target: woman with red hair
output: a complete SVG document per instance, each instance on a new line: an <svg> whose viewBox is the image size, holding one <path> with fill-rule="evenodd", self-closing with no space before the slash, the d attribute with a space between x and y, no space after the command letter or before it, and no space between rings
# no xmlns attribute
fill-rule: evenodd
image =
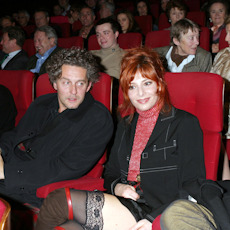
<svg viewBox="0 0 230 230"><path fill-rule="evenodd" d="M120 85L124 95L124 101L120 108L120 113L129 113L129 115L123 118L118 126L114 143L105 171L105 182L103 186L107 189L107 193L85 191L60 189L53 192L46 198L40 211L37 223L36 230L51 229L59 225L65 229L132 230L151 230L154 219L160 214L174 201L181 198L186 198L190 196L181 188L184 183L194 182L199 178L205 179L205 172L202 133L197 118L186 112L173 107L170 103L169 96L164 76L164 69L158 55L155 51L145 48L130 49L124 56L121 65ZM72 220L67 219L70 212L74 214ZM200 216L203 224L206 216ZM67 201L71 196L72 206ZM185 227L179 229L190 229Z"/></svg>

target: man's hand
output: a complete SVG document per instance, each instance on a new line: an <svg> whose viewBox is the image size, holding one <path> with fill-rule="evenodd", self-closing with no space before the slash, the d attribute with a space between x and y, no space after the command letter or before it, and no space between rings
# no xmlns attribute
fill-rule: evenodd
<svg viewBox="0 0 230 230"><path fill-rule="evenodd" d="M115 195L120 196L122 197L131 199L136 201L136 200L140 198L139 194L137 193L135 188L133 186L120 183L119 183L115 186L114 193L115 191Z"/></svg>
<svg viewBox="0 0 230 230"><path fill-rule="evenodd" d="M0 154L0 179L5 179L4 172L4 162L2 157Z"/></svg>
<svg viewBox="0 0 230 230"><path fill-rule="evenodd" d="M138 221L135 225L130 228L129 230L152 230L152 223L146 219L145 219Z"/></svg>

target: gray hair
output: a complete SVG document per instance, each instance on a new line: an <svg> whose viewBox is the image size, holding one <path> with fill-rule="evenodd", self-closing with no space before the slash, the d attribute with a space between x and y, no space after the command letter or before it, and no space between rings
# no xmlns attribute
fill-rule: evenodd
<svg viewBox="0 0 230 230"><path fill-rule="evenodd" d="M27 10L19 10L18 13L22 13L26 15L25 16L29 19L30 19L30 15Z"/></svg>
<svg viewBox="0 0 230 230"><path fill-rule="evenodd" d="M55 44L57 45L58 38L55 30L50 26L44 26L37 28L35 32L35 33L39 31L42 32L44 32L48 38L55 38Z"/></svg>
<svg viewBox="0 0 230 230"><path fill-rule="evenodd" d="M105 2L101 5L105 5L106 8L109 9L112 14L114 14L115 10L115 5L113 3L107 2Z"/></svg>

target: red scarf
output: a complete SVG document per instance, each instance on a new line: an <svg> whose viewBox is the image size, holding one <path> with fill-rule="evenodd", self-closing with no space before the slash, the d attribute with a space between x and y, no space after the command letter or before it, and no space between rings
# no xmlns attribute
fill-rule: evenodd
<svg viewBox="0 0 230 230"><path fill-rule="evenodd" d="M157 102L150 110L145 111L141 111L137 110L137 111L139 115L136 128L134 139L133 148L132 146L131 158L129 164L128 178L126 179L129 181L134 181L139 182L140 180L136 178L138 177L136 176L140 175L140 167L141 155L145 148L150 137L152 133L158 118L161 107Z"/></svg>

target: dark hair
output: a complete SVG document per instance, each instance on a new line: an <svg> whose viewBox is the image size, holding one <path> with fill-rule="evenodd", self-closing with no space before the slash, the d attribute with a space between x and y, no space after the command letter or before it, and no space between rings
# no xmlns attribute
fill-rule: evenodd
<svg viewBox="0 0 230 230"><path fill-rule="evenodd" d="M3 29L3 34L6 33L8 33L9 40L17 39L16 40L16 44L21 47L22 47L25 41L25 35L24 31L20 28L16 26L10 26Z"/></svg>
<svg viewBox="0 0 230 230"><path fill-rule="evenodd" d="M11 16L7 15L2 17L1 16L0 22L2 25L2 21L5 19L8 19L11 23L15 23L15 21Z"/></svg>
<svg viewBox="0 0 230 230"><path fill-rule="evenodd" d="M49 14L47 10L42 8L40 9L35 10L34 14L35 16L35 13L42 12L44 13L46 18L50 17L49 16Z"/></svg>
<svg viewBox="0 0 230 230"><path fill-rule="evenodd" d="M81 67L87 70L87 77L90 82L94 83L98 81L99 75L99 67L96 60L93 56L92 53L83 49L77 48L72 48L70 49L63 49L59 51L50 58L47 63L46 69L49 76L50 82L53 83L58 79L61 77L62 71L62 66L65 65L69 65L74 66Z"/></svg>
<svg viewBox="0 0 230 230"><path fill-rule="evenodd" d="M127 30L127 34L129 32L141 32L141 31L136 21L134 16L133 15L129 10L124 9L120 11L119 11L117 15L117 18L119 14L125 14L127 17L129 21L129 26Z"/></svg>
<svg viewBox="0 0 230 230"><path fill-rule="evenodd" d="M179 42L181 38L181 37L183 34L187 34L189 29L191 29L193 31L197 29L199 32L200 30L200 29L199 25L192 21L186 18L185 18L178 21L173 25L172 25L170 33L171 41L172 45L173 43L173 38L176 38Z"/></svg>
<svg viewBox="0 0 230 230"><path fill-rule="evenodd" d="M99 25L106 24L104 23L108 23L110 24L112 29L114 33L118 31L119 33L121 30L121 28L119 23L115 20L110 17L106 17L108 18L103 18L98 21L95 26L95 28Z"/></svg>
<svg viewBox="0 0 230 230"><path fill-rule="evenodd" d="M166 8L166 14L169 20L170 18L170 13L171 9L176 8L177 8L181 11L184 11L185 17L186 17L188 10L188 9L187 5L183 2L179 0L171 0L167 3Z"/></svg>
<svg viewBox="0 0 230 230"><path fill-rule="evenodd" d="M137 9L137 5L141 2L144 2L146 4L147 8L147 15L152 15L151 10L150 4L148 0L136 0L135 3L134 15L139 16L139 13Z"/></svg>
<svg viewBox="0 0 230 230"><path fill-rule="evenodd" d="M158 54L153 50L149 48L143 47L137 47L139 48L134 48L127 51L124 56L121 62L121 66L120 85L123 93L124 99L123 103L119 107L121 114L131 112L130 117L131 122L133 115L135 111L135 107L132 104L128 96L128 92L131 81L133 80L137 72L141 73L142 77L150 79L156 82L157 86L157 91L159 98L159 102L162 106L162 111L168 111L171 107L170 98L169 100L169 95L164 77L164 68L162 64L161 60Z"/></svg>

